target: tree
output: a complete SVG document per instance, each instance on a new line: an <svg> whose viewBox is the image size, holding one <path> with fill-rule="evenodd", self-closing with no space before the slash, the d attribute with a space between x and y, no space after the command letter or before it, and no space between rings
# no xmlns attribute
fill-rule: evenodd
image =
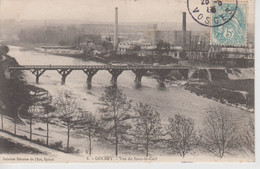
<svg viewBox="0 0 260 169"><path fill-rule="evenodd" d="M45 95L45 92L43 92L36 90L35 92L31 91L30 94L32 93L32 103L30 102L27 103L30 104L26 106L28 106L27 114L29 119L30 131L30 140L32 140L32 128L33 120L34 118L38 118L40 115L41 110L42 108L41 104L45 98L41 97L41 96ZM31 106L29 105L32 104Z"/></svg>
<svg viewBox="0 0 260 169"><path fill-rule="evenodd" d="M106 87L105 91L100 99L102 107L99 108L99 112L103 115L101 115L101 119L103 126L104 134L101 135L105 140L110 141L114 144L115 144L115 154L117 157L118 153L118 146L120 141L125 139L124 134L125 136L126 132L130 127L129 123L127 123L127 120L131 119L130 109L131 107L131 101L127 100L126 96L115 86L108 86L110 87Z"/></svg>
<svg viewBox="0 0 260 169"><path fill-rule="evenodd" d="M150 146L151 146L159 141L162 134L161 128L161 121L159 113L154 110L151 106L147 104L140 103L134 108L135 112L135 118L132 119L134 126L132 133L133 139L133 143L139 145L140 145L145 148L147 157L149 156L149 152Z"/></svg>
<svg viewBox="0 0 260 169"><path fill-rule="evenodd" d="M32 130L33 118L37 117L38 115L38 110L39 112L38 108L39 109L38 105L37 107L34 105L30 106L28 108L29 121L30 129L30 140L32 140Z"/></svg>
<svg viewBox="0 0 260 169"><path fill-rule="evenodd" d="M82 48L84 52L85 55L92 55L94 50L94 46L92 45L86 45L88 46L83 46Z"/></svg>
<svg viewBox="0 0 260 169"><path fill-rule="evenodd" d="M87 34L86 33L85 38L90 39L93 43L97 45L97 44L101 45L102 44L101 35L95 34Z"/></svg>
<svg viewBox="0 0 260 169"><path fill-rule="evenodd" d="M108 51L113 49L113 44L109 41L107 40L102 42L102 46L105 50L107 53Z"/></svg>
<svg viewBox="0 0 260 169"><path fill-rule="evenodd" d="M56 109L57 117L62 123L64 125L67 127L67 151L68 153L70 146L69 148L70 133L71 129L75 129L73 128L78 125L81 121L81 117L82 115L79 111L79 107L78 107L76 99L72 97L70 92L65 90L60 92L57 98L55 98L54 103Z"/></svg>
<svg viewBox="0 0 260 169"><path fill-rule="evenodd" d="M225 153L227 153L236 148L237 148L238 144L238 139L237 126L235 122L233 121L233 117L231 113L227 110L221 107L212 107L206 111L206 115L205 115L203 123L204 127L202 131L201 130L202 136L202 146L208 151L221 158L223 157Z"/></svg>
<svg viewBox="0 0 260 169"><path fill-rule="evenodd" d="M30 95L29 94L29 86L24 85L22 81L16 75L15 79L10 79L10 80L5 82L5 84L1 87L4 87L1 94L2 94L1 97L6 108L5 109L5 114L13 118L14 126L14 134L16 134L16 125L18 121L17 115L18 113L18 111L22 111L26 109L26 106L23 105L29 105L31 101L32 100Z"/></svg>
<svg viewBox="0 0 260 169"><path fill-rule="evenodd" d="M7 54L9 51L9 47L5 45L1 45L0 48L0 55L7 55Z"/></svg>
<svg viewBox="0 0 260 169"><path fill-rule="evenodd" d="M4 117L2 111L1 113L1 128L3 131L4 127Z"/></svg>
<svg viewBox="0 0 260 169"><path fill-rule="evenodd" d="M198 146L199 140L198 142L199 138L198 139L197 134L194 127L195 125L194 120L190 118L186 118L185 116L178 114L177 114L173 117L175 118L169 118L169 124L167 128L167 132L170 137L170 139L168 141L168 145L170 149L171 149L173 153L177 153L182 157L183 157L190 151Z"/></svg>
<svg viewBox="0 0 260 169"><path fill-rule="evenodd" d="M5 108L5 107L2 101L0 99L0 110L1 114L0 112L1 116L1 128L3 131L4 127L4 117L3 112Z"/></svg>
<svg viewBox="0 0 260 169"><path fill-rule="evenodd" d="M82 121L78 124L76 128L78 129L78 133L86 135L88 137L89 147L88 151L90 156L91 156L92 152L92 137L95 136L99 129L99 125L97 119L91 113L87 112L83 112L81 117Z"/></svg>
<svg viewBox="0 0 260 169"><path fill-rule="evenodd" d="M4 105L4 109L3 113L7 116L13 118L14 126L14 134L16 134L16 125L19 121L21 119L17 117L19 111L21 115L27 116L27 111L29 106L32 105L32 96L29 94L31 90L32 91L39 90L43 90L31 85L27 84L24 79L23 74L21 71L17 71L11 75L11 78L6 78L4 74L4 67L9 66L17 66L18 64L15 60L15 59L9 57L5 57L7 58L4 62L0 62L0 69L1 67L0 76L0 99Z"/></svg>
<svg viewBox="0 0 260 169"><path fill-rule="evenodd" d="M241 136L241 141L243 146L252 153L255 153L255 127L254 120L250 118L250 119L248 123L247 127Z"/></svg>
<svg viewBox="0 0 260 169"><path fill-rule="evenodd" d="M139 45L134 45L133 50L133 51L137 51L137 52L141 51L141 46Z"/></svg>
<svg viewBox="0 0 260 169"><path fill-rule="evenodd" d="M157 46L156 50L158 54L163 54L164 53L168 54L170 50L170 44L166 42L164 42L161 40L157 43Z"/></svg>
<svg viewBox="0 0 260 169"><path fill-rule="evenodd" d="M56 113L55 108L53 104L53 98L51 96L47 95L46 102L42 103L42 105L44 109L43 114L42 112L41 120L46 123L46 145L49 145L49 125L54 118L56 118Z"/></svg>

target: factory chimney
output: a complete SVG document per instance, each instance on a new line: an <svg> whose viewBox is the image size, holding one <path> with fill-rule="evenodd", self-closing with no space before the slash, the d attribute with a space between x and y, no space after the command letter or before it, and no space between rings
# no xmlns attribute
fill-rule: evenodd
<svg viewBox="0 0 260 169"><path fill-rule="evenodd" d="M185 50L186 42L186 12L183 12L183 16L182 31L182 44L183 50Z"/></svg>
<svg viewBox="0 0 260 169"><path fill-rule="evenodd" d="M115 17L114 32L114 49L116 52L118 45L118 9L116 6L115 11Z"/></svg>

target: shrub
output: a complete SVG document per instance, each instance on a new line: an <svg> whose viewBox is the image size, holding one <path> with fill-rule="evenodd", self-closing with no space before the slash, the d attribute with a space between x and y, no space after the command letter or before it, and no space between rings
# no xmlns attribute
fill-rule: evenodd
<svg viewBox="0 0 260 169"><path fill-rule="evenodd" d="M174 79L181 80L182 79L182 75L179 71L173 70L168 74L167 73L166 78L172 80L176 80Z"/></svg>
<svg viewBox="0 0 260 169"><path fill-rule="evenodd" d="M23 139L28 140L27 136L19 136Z"/></svg>
<svg viewBox="0 0 260 169"><path fill-rule="evenodd" d="M79 153L80 152L79 149L76 149L72 146L71 146L67 149L67 153Z"/></svg>
<svg viewBox="0 0 260 169"><path fill-rule="evenodd" d="M42 139L38 139L33 141L34 142L37 144L44 145L45 143L46 142Z"/></svg>
<svg viewBox="0 0 260 169"><path fill-rule="evenodd" d="M59 150L63 148L62 141L60 141L52 143L48 146L54 149Z"/></svg>
<svg viewBox="0 0 260 169"><path fill-rule="evenodd" d="M9 51L9 47L5 45L1 45L0 48L0 55L6 55Z"/></svg>

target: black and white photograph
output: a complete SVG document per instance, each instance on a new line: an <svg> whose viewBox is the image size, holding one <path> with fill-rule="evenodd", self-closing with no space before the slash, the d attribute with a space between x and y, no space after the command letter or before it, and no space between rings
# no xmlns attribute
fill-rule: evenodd
<svg viewBox="0 0 260 169"><path fill-rule="evenodd" d="M255 0L249 0L0 0L0 163L143 163L214 162L255 162L255 13Z"/></svg>

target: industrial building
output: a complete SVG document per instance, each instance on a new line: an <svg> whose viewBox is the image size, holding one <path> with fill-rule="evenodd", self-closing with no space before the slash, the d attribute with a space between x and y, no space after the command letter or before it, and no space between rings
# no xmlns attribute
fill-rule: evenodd
<svg viewBox="0 0 260 169"><path fill-rule="evenodd" d="M182 30L172 30L158 29L157 24L149 24L143 32L143 37L139 39L134 40L130 40L126 38L122 39L118 37L119 33L118 28L118 10L119 9L115 8L115 13L114 36L114 50L117 51L117 54L131 54L135 53L139 56L145 56L158 55L157 49L157 45L160 41L170 44L170 49L165 53L160 53L160 55L167 55L173 58L180 58L191 60L195 60L207 62L217 62L221 64L227 64L231 66L240 66L242 62L244 66L253 66L254 60L254 42L248 40L248 46L236 48L232 47L222 47L214 46L210 45L209 33L205 32L195 33L191 31L187 31L186 24L186 13L183 11Z"/></svg>

